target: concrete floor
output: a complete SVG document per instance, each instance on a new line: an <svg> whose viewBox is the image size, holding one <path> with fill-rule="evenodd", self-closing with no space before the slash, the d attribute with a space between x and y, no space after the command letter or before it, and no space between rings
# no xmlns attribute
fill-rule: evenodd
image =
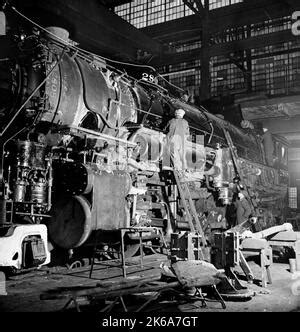
<svg viewBox="0 0 300 332"><path fill-rule="evenodd" d="M227 307L225 311L230 312L300 312L300 273L293 276L289 271L289 264L279 264L277 263L272 265L272 278L273 283L266 288L262 288L259 283L249 284L243 281L241 283L249 289L254 291L254 297L250 300L245 302L241 301L232 301L226 302ZM204 311L213 312L217 312L224 311L219 304L213 303L209 303L208 307ZM198 312L201 311L189 304L180 307L180 310ZM260 270L257 265L249 264L258 281L260 277Z"/></svg>
<svg viewBox="0 0 300 332"><path fill-rule="evenodd" d="M96 265L93 275L93 279L89 279L89 267L68 271L64 269L45 271L41 271L19 277L14 280L8 280L6 285L8 296L4 297L0 297L0 312L48 312L57 311L63 308L67 300L58 300L44 301L40 300L40 294L49 291L73 287L95 287L97 283L106 281L117 282L121 280L121 269L117 267L108 267L101 265ZM249 284L242 281L242 284L255 292L255 296L250 301L226 302L227 307L224 311L219 303L213 303L209 302L207 308L201 308L201 302L181 304L176 303L162 304L155 304L148 307L148 311L169 312L228 312L232 311L237 312L300 312L300 273L293 275L289 272L289 268L288 264L273 264L272 269L273 284L265 288L255 284ZM145 277L154 278L160 275L159 266L161 262L166 260L166 256L156 255L146 257L145 261L146 267L141 271L138 264L131 266L128 270L129 279L135 279L139 277ZM251 262L251 268L255 276L259 279L260 273L258 266ZM138 263L138 260L134 259L131 263Z"/></svg>

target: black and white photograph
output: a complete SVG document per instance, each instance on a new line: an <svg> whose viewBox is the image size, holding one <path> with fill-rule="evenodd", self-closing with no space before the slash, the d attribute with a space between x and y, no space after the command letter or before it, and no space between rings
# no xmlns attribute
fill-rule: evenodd
<svg viewBox="0 0 300 332"><path fill-rule="evenodd" d="M72 313L73 325L83 313L92 315L86 318L85 329L91 324L99 330L118 328L129 330L156 328L202 328L205 313L248 312L300 312L300 1L293 0L0 0L0 315L7 313ZM53 319L48 324L59 323Z"/></svg>

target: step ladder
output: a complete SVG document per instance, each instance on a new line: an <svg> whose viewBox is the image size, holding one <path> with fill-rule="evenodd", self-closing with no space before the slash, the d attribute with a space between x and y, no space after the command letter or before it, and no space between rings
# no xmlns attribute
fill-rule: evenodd
<svg viewBox="0 0 300 332"><path fill-rule="evenodd" d="M186 215L187 216L190 229L190 231L194 233L197 232L201 235L203 246L206 247L207 243L196 209L187 183L183 181L181 181L181 177L178 171L174 169L174 176L176 183L182 202ZM202 252L202 256L204 256L203 254Z"/></svg>
<svg viewBox="0 0 300 332"><path fill-rule="evenodd" d="M240 166L238 161L239 157L238 158L237 150L232 141L231 135L230 134L226 128L222 128L223 130L224 135L228 145L236 172L236 173L239 177L241 180L243 185L247 192L249 200L253 208L255 213L257 212L257 208L258 208L257 204L253 199L249 191L249 189L245 182L245 179L242 174Z"/></svg>

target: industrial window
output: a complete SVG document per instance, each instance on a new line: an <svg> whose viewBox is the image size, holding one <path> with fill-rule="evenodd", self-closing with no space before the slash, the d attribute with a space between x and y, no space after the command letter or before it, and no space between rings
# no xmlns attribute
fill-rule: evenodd
<svg viewBox="0 0 300 332"><path fill-rule="evenodd" d="M178 64L166 66L159 69L159 71L162 75L166 79L173 85L181 89L188 91L189 95L195 97L199 96L200 80L201 75L200 70L200 60L194 60L196 61L183 62Z"/></svg>
<svg viewBox="0 0 300 332"><path fill-rule="evenodd" d="M191 60L193 61L184 62L172 65L169 65L169 72L174 72L187 69L194 69L196 67L200 67L200 60Z"/></svg>
<svg viewBox="0 0 300 332"><path fill-rule="evenodd" d="M227 59L223 57L213 57L210 62L211 66L210 73L211 71L211 92L212 96L222 95L229 92L245 92L245 80L243 72L236 66Z"/></svg>
<svg viewBox="0 0 300 332"><path fill-rule="evenodd" d="M291 53L289 56L291 71L290 69L289 82L290 82L289 91L291 93L299 93L300 91L300 51L298 51Z"/></svg>
<svg viewBox="0 0 300 332"><path fill-rule="evenodd" d="M190 51L196 49L200 49L201 47L201 41L196 41L191 42L182 44L176 46L176 52L181 52Z"/></svg>
<svg viewBox="0 0 300 332"><path fill-rule="evenodd" d="M274 45L258 49L253 49L251 53L251 70L252 92L263 92L267 95L274 96L278 95L295 94L300 92L300 40L291 42ZM219 56L211 58L210 62L211 84L211 96L219 96L229 91L234 94L245 93L246 89L245 73L234 64L226 57ZM169 72L174 72L183 71L194 68L200 71L200 59L180 63L169 66ZM188 43L176 46L177 53L199 48L202 43L198 42ZM181 77L188 75L185 73L173 78L173 82L182 88L186 88L187 82ZM247 69L246 58L246 53L240 56L245 58L245 61L240 63ZM163 75L166 72L162 71Z"/></svg>
<svg viewBox="0 0 300 332"><path fill-rule="evenodd" d="M181 0L175 0L173 1L167 1L166 4L166 21L174 20L185 16L185 11L186 7Z"/></svg>
<svg viewBox="0 0 300 332"><path fill-rule="evenodd" d="M168 81L172 84L184 90L187 90L189 93L195 95L193 96L198 96L199 94L200 82L200 70L192 69L188 70L187 70L180 73L170 73L168 77Z"/></svg>
<svg viewBox="0 0 300 332"><path fill-rule="evenodd" d="M243 0L209 0L210 10L219 8L235 4L243 2Z"/></svg>
<svg viewBox="0 0 300 332"><path fill-rule="evenodd" d="M257 36L286 30L290 30L291 28L292 23L291 21L291 17L289 16L290 17L285 17L277 19L269 20L259 23L251 25L251 32L252 36Z"/></svg>
<svg viewBox="0 0 300 332"><path fill-rule="evenodd" d="M245 93L247 87L252 87L252 92L262 92L269 96L276 96L300 93L300 40L296 39L289 42L280 43L250 50L237 55L240 64L244 66L246 70L250 62L251 66L248 70L248 75L230 61L229 57L212 57L210 63L210 87L212 96L217 96L229 91L234 94ZM116 13L139 28L168 21L194 14L181 0L136 0L129 3L116 7ZM231 27L212 37L214 43L225 43L257 36L266 35L276 32L291 29L291 16L278 19L269 20L249 26ZM193 86L196 90L200 88L200 63L199 58L192 61L175 64L167 68L162 74L173 73L169 76L172 83L184 89L189 86ZM174 45L177 53L189 51L201 48L201 40ZM210 10L238 3L243 1L223 0L210 0ZM251 78L251 84L246 84L246 76Z"/></svg>
<svg viewBox="0 0 300 332"><path fill-rule="evenodd" d="M154 1L150 1L148 4L148 12L147 25L152 25L162 23L165 21L165 0L156 0Z"/></svg>
<svg viewBox="0 0 300 332"><path fill-rule="evenodd" d="M136 27L141 28L169 21L174 20L187 16L194 15L194 12L184 4L182 0L134 0L129 3L115 7L115 13ZM210 0L210 10L234 4L239 3L244 1L242 0Z"/></svg>
<svg viewBox="0 0 300 332"><path fill-rule="evenodd" d="M289 190L289 207L293 209L297 209L297 187L290 187Z"/></svg>
<svg viewBox="0 0 300 332"><path fill-rule="evenodd" d="M131 15L130 17L131 11L131 5L130 3L126 3L126 4L118 6L118 10L117 13L120 17L129 22L131 22Z"/></svg>
<svg viewBox="0 0 300 332"><path fill-rule="evenodd" d="M252 50L252 73L253 91L259 92L263 91L268 95L274 96L277 95L284 95L292 93L300 93L300 51L299 47L300 45L293 42L289 42Z"/></svg>
<svg viewBox="0 0 300 332"><path fill-rule="evenodd" d="M131 3L131 24L138 28L142 28L146 26L147 26L147 1L140 0L136 0Z"/></svg>
<svg viewBox="0 0 300 332"><path fill-rule="evenodd" d="M247 27L232 27L213 35L212 38L215 44L230 42L232 41L241 40L247 38Z"/></svg>

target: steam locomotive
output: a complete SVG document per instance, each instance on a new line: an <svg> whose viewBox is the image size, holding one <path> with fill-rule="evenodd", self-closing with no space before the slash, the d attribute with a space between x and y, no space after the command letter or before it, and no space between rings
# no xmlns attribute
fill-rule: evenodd
<svg viewBox="0 0 300 332"><path fill-rule="evenodd" d="M45 265L50 262L49 242L54 249L75 250L96 241L106 244L113 243L120 228L141 227L160 228L166 233L189 229L173 175L170 160L165 128L178 108L185 109L191 132L186 153L188 165L186 178L206 235L216 229L229 227L228 208L232 202L234 179L238 176L223 129L228 131L235 147L244 183L257 203L262 228L267 227L275 221L280 222L288 183L287 160L287 141L277 136L273 136L274 150L274 165L267 165L262 137L254 131L244 130L205 110L185 102L169 93L166 88L149 80L146 73L141 79L133 78L121 70L114 68L101 58L77 48L60 28L47 28L48 33L31 27L19 29L1 38L2 52L7 54L0 64L0 266L21 269Z"/></svg>

